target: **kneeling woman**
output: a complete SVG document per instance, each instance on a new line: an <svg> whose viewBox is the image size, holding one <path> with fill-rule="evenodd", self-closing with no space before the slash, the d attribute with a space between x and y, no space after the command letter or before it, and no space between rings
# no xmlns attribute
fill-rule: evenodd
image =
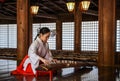
<svg viewBox="0 0 120 81"><path fill-rule="evenodd" d="M12 72L14 75L17 71L17 73L24 74L31 74L35 75L36 73L36 68L40 65L38 64L44 63L46 65L50 64L51 61L55 61L52 57L52 55L49 49L48 43L47 42L49 38L50 34L50 29L49 29L45 27L44 27L40 29L39 32L36 37L32 44L30 46L28 51L28 55L26 56L18 67L17 70Z"/></svg>

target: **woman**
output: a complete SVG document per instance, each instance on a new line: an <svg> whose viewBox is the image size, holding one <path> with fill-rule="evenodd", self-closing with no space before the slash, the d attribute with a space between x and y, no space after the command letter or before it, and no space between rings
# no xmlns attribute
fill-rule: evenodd
<svg viewBox="0 0 120 81"><path fill-rule="evenodd" d="M30 46L28 51L28 55L24 58L20 65L19 67L18 65L17 72L19 71L19 73L26 74L34 74L35 76L36 72L36 68L40 65L38 64L44 63L45 65L49 65L52 61L56 61L52 58L52 55L49 49L48 43L47 42L49 38L50 34L50 30L48 28L44 27L40 29L39 32L36 37L32 44ZM14 71L13 74L15 73Z"/></svg>

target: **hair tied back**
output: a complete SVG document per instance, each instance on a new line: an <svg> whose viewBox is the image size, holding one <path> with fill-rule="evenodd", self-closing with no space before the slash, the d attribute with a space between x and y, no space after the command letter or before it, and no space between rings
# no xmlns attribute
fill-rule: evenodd
<svg viewBox="0 0 120 81"><path fill-rule="evenodd" d="M40 34L41 27L40 26L37 30L37 34Z"/></svg>

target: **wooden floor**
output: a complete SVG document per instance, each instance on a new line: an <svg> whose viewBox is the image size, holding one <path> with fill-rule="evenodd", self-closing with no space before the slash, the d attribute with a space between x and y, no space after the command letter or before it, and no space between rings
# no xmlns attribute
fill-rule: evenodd
<svg viewBox="0 0 120 81"><path fill-rule="evenodd" d="M80 67L79 69L73 68L63 68L59 71L58 72L55 76L54 74L53 81L120 81L120 68L98 68L94 66L92 67L87 66L85 67ZM14 76L10 74L11 71L16 69L16 61L14 60L8 60L0 59L0 81L49 81L49 76L40 76L36 77L32 76L14 75Z"/></svg>

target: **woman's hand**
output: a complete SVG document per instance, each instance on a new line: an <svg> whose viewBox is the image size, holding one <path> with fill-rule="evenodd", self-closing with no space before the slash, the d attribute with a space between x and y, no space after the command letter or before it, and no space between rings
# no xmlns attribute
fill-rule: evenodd
<svg viewBox="0 0 120 81"><path fill-rule="evenodd" d="M50 64L49 60L43 59L43 61L42 61L45 65L49 65Z"/></svg>
<svg viewBox="0 0 120 81"><path fill-rule="evenodd" d="M50 63L50 61L45 59L41 57L40 56L40 59L45 65L49 65Z"/></svg>
<svg viewBox="0 0 120 81"><path fill-rule="evenodd" d="M51 62L56 64L57 63L57 59L52 59Z"/></svg>

